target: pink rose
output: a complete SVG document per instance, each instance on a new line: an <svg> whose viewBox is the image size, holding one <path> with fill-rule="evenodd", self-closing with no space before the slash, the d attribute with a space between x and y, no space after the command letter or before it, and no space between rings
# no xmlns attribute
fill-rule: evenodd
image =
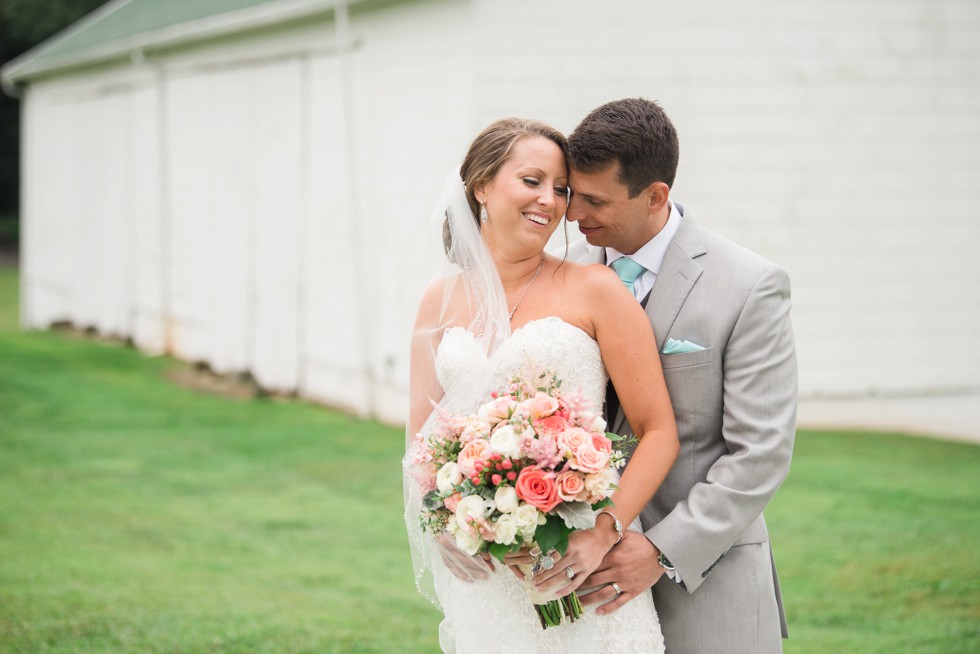
<svg viewBox="0 0 980 654"><path fill-rule="evenodd" d="M604 434L596 433L592 433L592 442L593 446L596 450L610 454L612 453L612 442Z"/></svg>
<svg viewBox="0 0 980 654"><path fill-rule="evenodd" d="M602 471L607 467L610 458L610 454L596 449L590 443L580 448L573 459L569 463L570 467L586 473L596 473Z"/></svg>
<svg viewBox="0 0 980 654"><path fill-rule="evenodd" d="M584 476L582 473L570 470L566 470L558 475L556 479L557 492L560 498L567 502L583 500L586 494Z"/></svg>
<svg viewBox="0 0 980 654"><path fill-rule="evenodd" d="M522 470L518 476L515 487L520 499L544 512L548 512L555 508L562 500L558 495L553 473L546 472L536 467L527 467Z"/></svg>
<svg viewBox="0 0 980 654"><path fill-rule="evenodd" d="M580 428L572 427L558 436L558 442L559 448L573 456L577 456L578 451L584 447L592 447L592 438L590 433Z"/></svg>
<svg viewBox="0 0 980 654"><path fill-rule="evenodd" d="M469 478L477 474L477 463L482 464L481 469L490 459L490 457L493 453L487 441L482 439L478 439L467 443L457 457L457 462L458 470L462 473L464 477Z"/></svg>
<svg viewBox="0 0 980 654"><path fill-rule="evenodd" d="M444 504L447 509L452 512L455 513L455 512L460 500L462 499L461 493L457 492L452 495L444 499Z"/></svg>
<svg viewBox="0 0 980 654"><path fill-rule="evenodd" d="M568 421L561 417L556 415L552 415L547 417L538 419L533 421L533 425L538 434L556 437L563 432L568 429L569 425Z"/></svg>
<svg viewBox="0 0 980 654"><path fill-rule="evenodd" d="M516 401L509 395L504 395L482 405L477 411L478 416L492 426L501 421L509 418L513 410L517 405Z"/></svg>
<svg viewBox="0 0 980 654"><path fill-rule="evenodd" d="M541 418L549 416L557 411L559 407L558 401L546 393L538 391L533 397L522 402L522 405L527 408L532 418Z"/></svg>

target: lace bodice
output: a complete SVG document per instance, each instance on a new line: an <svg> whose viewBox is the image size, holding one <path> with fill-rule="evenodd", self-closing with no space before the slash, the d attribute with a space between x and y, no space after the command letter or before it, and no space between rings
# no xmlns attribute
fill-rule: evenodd
<svg viewBox="0 0 980 654"><path fill-rule="evenodd" d="M563 380L562 391L580 392L594 411L601 411L608 379L603 364L597 342L581 329L557 317L553 316L530 321L515 331L488 359L472 334L461 327L450 328L445 333L438 349L436 360L436 373L443 388L451 388L466 377L488 366L491 389L499 389L505 386L514 375L529 377L546 370L556 373Z"/></svg>

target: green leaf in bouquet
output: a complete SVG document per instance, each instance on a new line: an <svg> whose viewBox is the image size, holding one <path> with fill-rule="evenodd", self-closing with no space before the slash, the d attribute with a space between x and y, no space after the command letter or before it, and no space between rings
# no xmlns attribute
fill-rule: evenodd
<svg viewBox="0 0 980 654"><path fill-rule="evenodd" d="M632 436L625 436L610 432L606 432L606 436L610 441L614 442L618 442L626 440L633 438Z"/></svg>
<svg viewBox="0 0 980 654"><path fill-rule="evenodd" d="M607 497L591 505L591 508L595 511L609 506L613 506L615 504L610 497Z"/></svg>
<svg viewBox="0 0 980 654"><path fill-rule="evenodd" d="M520 544L516 543L512 545L506 545L498 543L490 543L488 549L488 550L492 556L503 562L504 558L508 553L518 551L520 548Z"/></svg>
<svg viewBox="0 0 980 654"><path fill-rule="evenodd" d="M562 532L557 543L554 548L561 556L565 555L569 544L568 539L573 530L568 529L563 526L562 528Z"/></svg>
<svg viewBox="0 0 980 654"><path fill-rule="evenodd" d="M548 515L546 518L546 523L537 527L534 538L542 552L549 552L555 548L562 536L562 531L564 528L564 522L558 515Z"/></svg>

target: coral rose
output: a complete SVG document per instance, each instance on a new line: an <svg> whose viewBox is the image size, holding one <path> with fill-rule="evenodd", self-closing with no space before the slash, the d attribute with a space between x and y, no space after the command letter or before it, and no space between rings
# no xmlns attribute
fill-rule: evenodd
<svg viewBox="0 0 980 654"><path fill-rule="evenodd" d="M538 434L555 437L567 430L569 426L568 421L559 416L553 415L533 421L533 425Z"/></svg>
<svg viewBox="0 0 980 654"><path fill-rule="evenodd" d="M604 434L596 433L592 433L592 443L595 449L610 454L612 453L612 442Z"/></svg>
<svg viewBox="0 0 980 654"><path fill-rule="evenodd" d="M518 495L522 500L544 512L548 512L555 508L562 501L558 494L554 478L554 473L546 472L536 467L527 467L522 470L518 476L515 487Z"/></svg>

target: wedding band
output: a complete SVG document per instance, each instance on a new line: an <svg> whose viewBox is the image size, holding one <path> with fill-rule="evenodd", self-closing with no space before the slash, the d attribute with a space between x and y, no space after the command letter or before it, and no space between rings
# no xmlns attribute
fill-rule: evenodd
<svg viewBox="0 0 980 654"><path fill-rule="evenodd" d="M615 592L616 592L617 596L622 594L622 590L616 582L612 582L611 585Z"/></svg>
<svg viewBox="0 0 980 654"><path fill-rule="evenodd" d="M565 573L568 579L570 580L574 578L575 574L575 573L571 567L571 566L565 568Z"/></svg>

